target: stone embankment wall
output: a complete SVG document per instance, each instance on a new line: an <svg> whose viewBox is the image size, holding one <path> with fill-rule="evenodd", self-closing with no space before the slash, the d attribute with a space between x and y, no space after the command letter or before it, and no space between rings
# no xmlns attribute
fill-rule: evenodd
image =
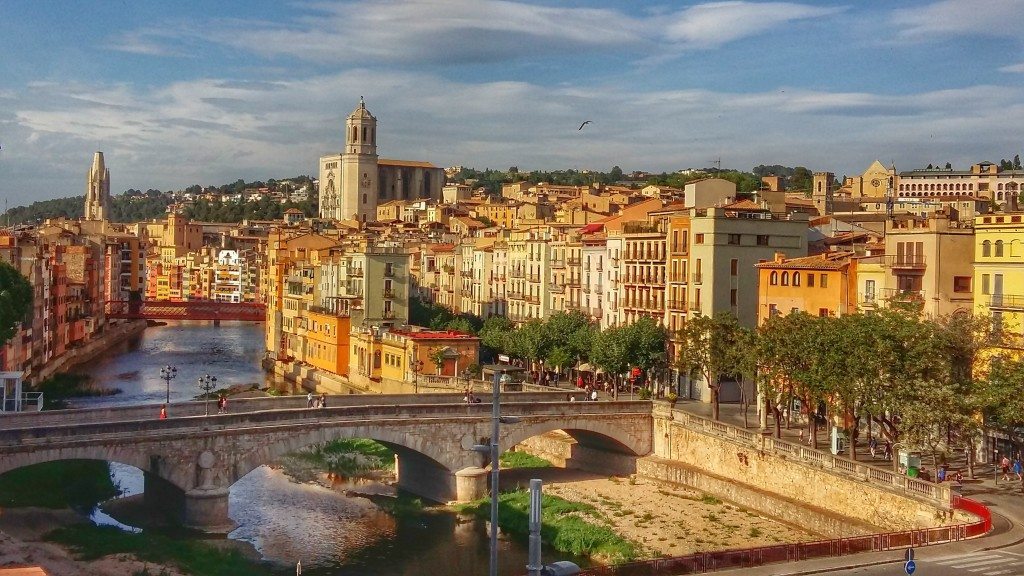
<svg viewBox="0 0 1024 576"><path fill-rule="evenodd" d="M58 372L66 372L81 364L88 362L101 355L110 348L142 333L146 327L146 320L130 320L121 322L115 326L108 325L102 333L83 345L66 351L62 356L53 359L44 366L35 376L34 381L43 381Z"/></svg>

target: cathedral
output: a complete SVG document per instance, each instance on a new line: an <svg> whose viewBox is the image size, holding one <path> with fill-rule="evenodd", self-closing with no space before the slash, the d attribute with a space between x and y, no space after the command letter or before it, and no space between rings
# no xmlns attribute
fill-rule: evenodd
<svg viewBox="0 0 1024 576"><path fill-rule="evenodd" d="M319 216L326 219L371 221L376 219L377 205L394 200L413 201L421 199L439 199L445 182L444 170L428 162L378 159L376 140L377 119L366 109L365 103L361 97L359 104L346 121L343 153L321 157L319 167Z"/></svg>
<svg viewBox="0 0 1024 576"><path fill-rule="evenodd" d="M110 216L110 177L109 170L105 168L103 153L99 151L95 153L92 165L87 175L87 187L85 197L84 220L107 220Z"/></svg>

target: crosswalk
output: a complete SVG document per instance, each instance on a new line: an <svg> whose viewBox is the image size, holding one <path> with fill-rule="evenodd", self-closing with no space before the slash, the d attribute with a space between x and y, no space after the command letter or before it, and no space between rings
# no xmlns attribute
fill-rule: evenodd
<svg viewBox="0 0 1024 576"><path fill-rule="evenodd" d="M1013 576L1024 575L1024 554L1002 550L1004 551L984 551L940 558L926 561L922 559L919 563L922 568L926 565L937 565L984 576Z"/></svg>

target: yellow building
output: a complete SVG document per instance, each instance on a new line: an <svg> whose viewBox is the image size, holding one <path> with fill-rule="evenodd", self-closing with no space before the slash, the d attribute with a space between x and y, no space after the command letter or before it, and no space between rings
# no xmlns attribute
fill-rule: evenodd
<svg viewBox="0 0 1024 576"><path fill-rule="evenodd" d="M852 252L831 252L812 256L787 259L779 252L773 261L756 264L759 277L758 306L758 324L764 323L771 316L788 314L794 312L803 312L818 316L840 316L857 312L857 262Z"/></svg>
<svg viewBox="0 0 1024 576"><path fill-rule="evenodd" d="M306 316L308 322L305 337L305 362L334 374L347 375L349 368L349 354L351 323L351 317L346 314L335 314L317 307L312 307Z"/></svg>
<svg viewBox="0 0 1024 576"><path fill-rule="evenodd" d="M1024 221L1024 212L980 216L974 219L975 244L974 257L974 312L979 315L991 315L996 326L1005 329L1009 334L1020 335L1024 332Z"/></svg>

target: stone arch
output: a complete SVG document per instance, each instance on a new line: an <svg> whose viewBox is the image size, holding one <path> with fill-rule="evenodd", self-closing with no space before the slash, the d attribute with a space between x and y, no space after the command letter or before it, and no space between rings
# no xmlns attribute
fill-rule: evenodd
<svg viewBox="0 0 1024 576"><path fill-rule="evenodd" d="M99 445L68 447L56 449L43 449L15 454L8 454L0 459L0 474L24 467L50 462L66 460L89 460L116 463L133 467L146 472L158 472L152 468L158 466L148 453L145 445L138 447L114 447ZM165 478L170 482L183 489L188 489L171 478Z"/></svg>
<svg viewBox="0 0 1024 576"><path fill-rule="evenodd" d="M501 438L501 449L506 450L530 438L554 431L563 431L584 446L635 456L643 456L651 451L650 441L648 437L646 443L640 438L631 435L622 427L610 421L583 418L577 419L571 418L567 421L547 421L532 423L524 423L511 427L507 427Z"/></svg>

